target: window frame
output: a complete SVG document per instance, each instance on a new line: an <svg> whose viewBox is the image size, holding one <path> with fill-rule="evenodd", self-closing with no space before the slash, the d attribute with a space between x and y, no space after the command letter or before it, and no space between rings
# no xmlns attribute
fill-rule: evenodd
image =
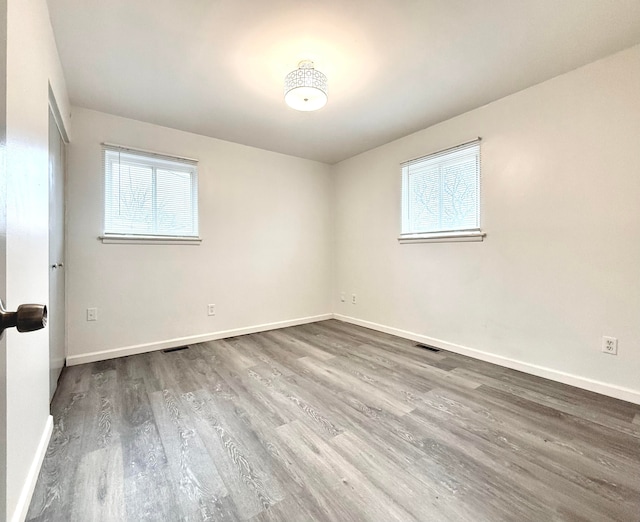
<svg viewBox="0 0 640 522"><path fill-rule="evenodd" d="M481 152L480 148L481 138L470 141L401 163L401 231L398 237L399 243L432 242L483 241L486 234L481 228L482 199L481 185ZM411 167L421 166L425 168L430 165L441 167L447 163L461 159L472 154L477 157L476 192L477 213L476 218L477 227L467 228L441 229L433 231L416 231L410 230L411 216L411 209L409 179L411 172ZM443 199L439 197L438 201L440 205Z"/></svg>
<svg viewBox="0 0 640 522"><path fill-rule="evenodd" d="M199 203L198 160L116 145L103 142L102 147L103 216L102 229L104 233L98 237L104 243L161 244L200 244L202 240L199 234ZM131 164L135 162L152 170L152 211L153 231L143 233L139 231L130 233L113 230L107 231L108 216L107 218L108 204L107 195L112 181L109 169L113 161L109 156L122 153L133 157ZM157 171L163 168L170 171L170 166L178 166L175 170L190 175L191 213L193 234L167 234L165 230L158 230L157 199Z"/></svg>

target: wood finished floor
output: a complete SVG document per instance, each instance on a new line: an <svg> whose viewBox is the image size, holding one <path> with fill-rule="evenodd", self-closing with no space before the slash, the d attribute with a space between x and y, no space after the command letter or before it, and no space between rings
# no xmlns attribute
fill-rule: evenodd
<svg viewBox="0 0 640 522"><path fill-rule="evenodd" d="M157 352L64 369L52 407L55 425L27 518L32 521L196 521L200 520L299 521L590 521L640 521L640 407L447 352L434 353L414 347L412 342L332 320L323 322L195 345L173 353Z"/></svg>

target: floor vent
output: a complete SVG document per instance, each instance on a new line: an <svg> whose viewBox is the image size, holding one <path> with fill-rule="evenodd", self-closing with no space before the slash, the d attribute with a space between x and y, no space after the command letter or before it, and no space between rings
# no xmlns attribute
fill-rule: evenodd
<svg viewBox="0 0 640 522"><path fill-rule="evenodd" d="M436 353L441 351L441 350L432 346L420 343L418 343L414 346Z"/></svg>
<svg viewBox="0 0 640 522"><path fill-rule="evenodd" d="M189 348L188 346L183 346L179 347L171 348L163 350L163 353L168 353L178 351L185 350Z"/></svg>

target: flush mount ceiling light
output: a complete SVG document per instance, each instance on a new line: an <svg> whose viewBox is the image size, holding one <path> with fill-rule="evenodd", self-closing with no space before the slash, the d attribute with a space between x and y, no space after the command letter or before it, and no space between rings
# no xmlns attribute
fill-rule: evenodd
<svg viewBox="0 0 640 522"><path fill-rule="evenodd" d="M285 77L285 101L291 108L301 111L313 111L321 108L327 103L327 77L321 72L316 70L312 61L308 60L304 60L298 63L298 69L291 72Z"/></svg>

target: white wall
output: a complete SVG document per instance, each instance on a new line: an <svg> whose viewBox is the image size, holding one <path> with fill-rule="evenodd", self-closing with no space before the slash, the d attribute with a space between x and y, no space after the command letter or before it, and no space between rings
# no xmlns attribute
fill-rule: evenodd
<svg viewBox="0 0 640 522"><path fill-rule="evenodd" d="M48 85L50 81L63 117L68 121L68 103L65 84L58 58L46 4L43 0L9 0L7 15L7 201L7 306L12 311L21 303L48 303ZM48 330L20 334L13 329L7 332L6 370L7 418L7 520L19 520L24 514L34 485L47 436L51 427L49 416L49 375Z"/></svg>
<svg viewBox="0 0 640 522"><path fill-rule="evenodd" d="M423 339L458 351L639 402L640 397L640 45L335 165L334 170L335 226L336 234L334 312L370 326L400 330L408 337ZM487 235L484 243L447 243L397 244L400 227L400 162L470 140L482 136L482 223ZM619 356L604 355L599 349L603 334L619 338ZM338 301L340 290L358 295L357 305Z"/></svg>
<svg viewBox="0 0 640 522"><path fill-rule="evenodd" d="M67 284L68 356L71 364L196 341L225 331L320 316L330 312L331 258L330 167L323 164L79 108L73 108L73 140L68 148L67 219ZM200 230L203 241L200 246L176 245L103 244L97 237L102 234L103 206L102 141L198 159ZM98 322L86 322L87 307L98 307ZM207 303L217 304L216 317L207 316Z"/></svg>

